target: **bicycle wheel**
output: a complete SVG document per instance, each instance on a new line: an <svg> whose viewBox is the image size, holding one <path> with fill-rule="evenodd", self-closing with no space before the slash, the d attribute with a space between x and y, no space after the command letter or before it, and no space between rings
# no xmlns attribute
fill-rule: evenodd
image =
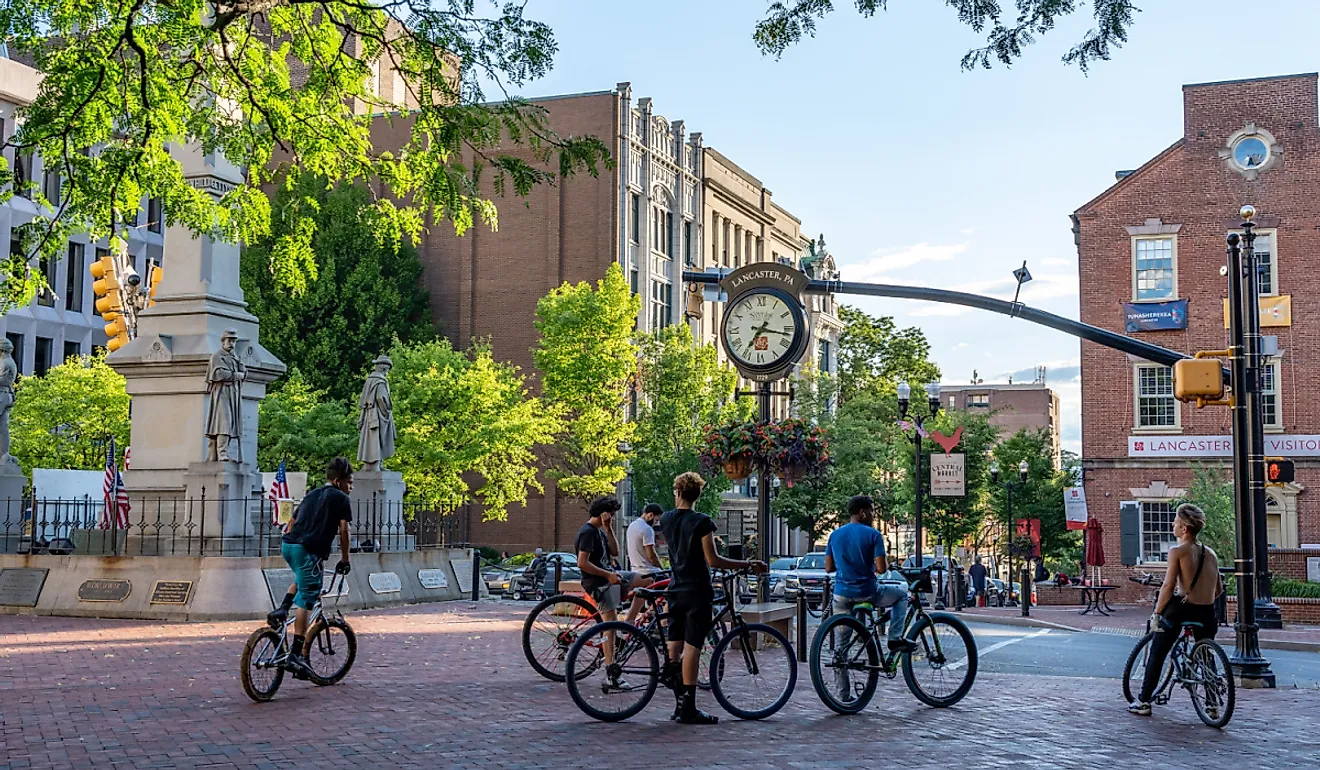
<svg viewBox="0 0 1320 770"><path fill-rule="evenodd" d="M304 653L311 669L317 676L310 681L319 686L334 685L345 677L355 661L357 651L355 634L346 621L337 618L329 619L322 618L312 628L304 644Z"/></svg>
<svg viewBox="0 0 1320 770"><path fill-rule="evenodd" d="M727 630L726 626L722 623L712 628L701 651L697 685L701 690L711 690L711 661L714 649ZM722 669L717 669L716 676L718 677L723 675Z"/></svg>
<svg viewBox="0 0 1320 770"><path fill-rule="evenodd" d="M957 618L943 613L933 613L920 618L908 632L907 638L916 643L916 649L909 653L901 653L904 678L913 695L928 705L940 708L951 706L963 698L971 688L977 671L978 655L974 638L965 624Z"/></svg>
<svg viewBox="0 0 1320 770"><path fill-rule="evenodd" d="M810 650L809 665L813 685L822 702L829 708L839 714L855 714L866 707L873 696L879 679L880 653L875 640L861 621L850 615L841 614L830 617L817 631Z"/></svg>
<svg viewBox="0 0 1320 770"><path fill-rule="evenodd" d="M529 614L522 629L522 646L527 660L538 674L552 681L565 682L564 663L569 650L577 638L585 631L600 622L599 614L588 601L580 597L560 594L543 600ZM586 676L600 661L596 658L584 656L580 659L584 669L578 671L577 676Z"/></svg>
<svg viewBox="0 0 1320 770"><path fill-rule="evenodd" d="M1151 631L1140 639L1129 654L1125 667L1123 677L1123 692L1125 700L1129 703L1135 703L1140 695L1151 649L1150 645L1156 634ZM1172 675L1172 667L1167 656L1163 666L1163 672L1156 687L1152 693L1152 697L1164 691Z"/></svg>
<svg viewBox="0 0 1320 770"><path fill-rule="evenodd" d="M612 722L628 719L644 709L656 692L660 676L660 659L654 644L641 630L623 621L611 621L592 626L577 638L569 650L566 661L569 670L584 671L586 675L569 678L567 684L571 698L583 712L598 720ZM578 667L578 659L587 655L593 662L601 658L607 639L613 636L615 653L613 664Z"/></svg>
<svg viewBox="0 0 1320 770"><path fill-rule="evenodd" d="M1192 678L1184 683L1188 690L1197 714L1206 725L1215 728L1222 728L1228 724L1235 708L1235 684L1227 655L1219 645L1211 639L1202 639L1195 643L1189 656L1189 667Z"/></svg>
<svg viewBox="0 0 1320 770"><path fill-rule="evenodd" d="M283 639L280 634L268 627L253 632L247 641L241 656L241 680L244 691L255 702L266 702L272 699L280 686L284 673L280 655Z"/></svg>
<svg viewBox="0 0 1320 770"><path fill-rule="evenodd" d="M781 709L791 697L796 683L797 661L789 642L778 630L764 624L745 624L735 627L721 639L712 653L711 667L720 674L712 679L712 691L716 699L725 710L742 719L753 720L766 718Z"/></svg>

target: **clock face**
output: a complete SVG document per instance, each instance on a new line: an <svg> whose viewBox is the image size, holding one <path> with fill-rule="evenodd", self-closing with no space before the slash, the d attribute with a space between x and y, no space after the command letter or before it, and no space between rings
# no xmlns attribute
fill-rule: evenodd
<svg viewBox="0 0 1320 770"><path fill-rule="evenodd" d="M726 309L723 337L727 352L745 366L755 369L774 367L798 352L803 329L801 310L791 299L777 292L761 292L745 293Z"/></svg>

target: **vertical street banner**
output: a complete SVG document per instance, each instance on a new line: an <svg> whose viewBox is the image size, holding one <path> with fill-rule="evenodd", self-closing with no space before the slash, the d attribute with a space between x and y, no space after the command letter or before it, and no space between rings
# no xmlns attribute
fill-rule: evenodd
<svg viewBox="0 0 1320 770"><path fill-rule="evenodd" d="M1067 530L1082 530L1086 526L1088 515L1084 487L1069 487L1064 490L1065 517Z"/></svg>
<svg viewBox="0 0 1320 770"><path fill-rule="evenodd" d="M961 497L966 494L965 485L965 454L930 454L931 490L931 495L938 497Z"/></svg>

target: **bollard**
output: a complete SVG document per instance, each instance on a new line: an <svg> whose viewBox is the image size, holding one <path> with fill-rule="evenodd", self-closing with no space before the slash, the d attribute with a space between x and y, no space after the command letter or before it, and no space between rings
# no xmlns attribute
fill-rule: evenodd
<svg viewBox="0 0 1320 770"><path fill-rule="evenodd" d="M559 595L561 592L562 566L562 558L556 558L554 562L554 576L553 589L554 595Z"/></svg>
<svg viewBox="0 0 1320 770"><path fill-rule="evenodd" d="M965 605L966 587L963 567L960 565L954 568L954 610L960 612L963 610Z"/></svg>
<svg viewBox="0 0 1320 770"><path fill-rule="evenodd" d="M1032 588L1030 581L1031 575L1029 567L1024 566L1021 575L1020 604L1022 617L1030 617L1031 596Z"/></svg>
<svg viewBox="0 0 1320 770"><path fill-rule="evenodd" d="M807 662L807 633L808 607L805 592L799 594L797 601L797 643L798 649L797 653L798 661L803 663Z"/></svg>
<svg viewBox="0 0 1320 770"><path fill-rule="evenodd" d="M472 551L472 576L471 599L474 602L478 602L480 598L481 575L480 570L480 559L481 561L480 551L474 548Z"/></svg>

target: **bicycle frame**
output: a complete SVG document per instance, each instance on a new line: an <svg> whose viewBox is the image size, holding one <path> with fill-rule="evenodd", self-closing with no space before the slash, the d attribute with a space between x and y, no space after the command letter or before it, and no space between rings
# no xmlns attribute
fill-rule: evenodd
<svg viewBox="0 0 1320 770"><path fill-rule="evenodd" d="M878 610L867 602L863 606L853 608L852 613L865 627L870 638L875 641L880 655L880 664L878 669L889 677L897 673L901 654L889 652L887 644L879 643L887 638L887 631L883 626L888 620L893 609L887 608ZM914 587L914 582L909 578L908 593L908 609L903 623L902 637L906 638L917 623L929 617L919 597L919 593ZM927 648L924 652L933 659L940 660L944 657L938 634L930 634L934 644L934 650ZM917 581L928 578L928 570L922 570L917 575ZM927 644L923 636L922 645ZM907 571L903 571L906 576L910 577Z"/></svg>
<svg viewBox="0 0 1320 770"><path fill-rule="evenodd" d="M292 651L289 641L290 629L296 622L296 613L291 613L284 623L280 630L280 641L274 652L274 659L268 661L262 660L258 661L263 665L283 665ZM338 607L341 591L347 576L337 573L332 578L329 587L322 590L321 597L333 594L336 618L342 621L343 617ZM326 617L322 601L318 600L309 614L307 625L309 629L314 627L318 621ZM337 589L336 582L339 584Z"/></svg>

